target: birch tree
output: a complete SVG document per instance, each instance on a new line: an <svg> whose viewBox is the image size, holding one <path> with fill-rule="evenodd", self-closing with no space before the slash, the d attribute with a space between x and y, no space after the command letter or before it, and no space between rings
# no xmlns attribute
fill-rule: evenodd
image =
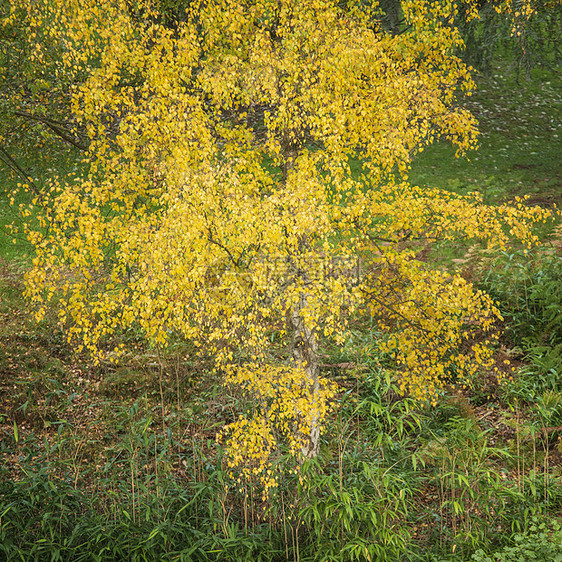
<svg viewBox="0 0 562 562"><path fill-rule="evenodd" d="M463 196L408 183L409 163L424 148L440 139L453 143L461 154L477 146L476 120L459 102L475 88L468 69L458 56L463 41L453 23L457 8L452 1L402 0L400 22L393 13L393 26L383 25L386 16L379 4L323 0L191 1L172 26L147 2L128 3L124 0L36 0L24 2L31 35L38 29L59 49L61 70L87 77L71 86L73 119L88 136L84 175L51 178L48 190L33 201L26 233L36 252L27 280L27 296L37 304L40 318L54 295L58 296L60 320L76 347L100 358L103 339L126 326L136 325L152 345L164 347L172 335L183 337L211 354L228 381L245 387L260 404L253 418L241 416L227 432L231 467L249 460L253 473L267 474L268 459L282 439L296 457L309 458L318 454L321 430L337 388L321 372L322 342L344 343L352 315L367 310L389 334L379 345L395 355L402 388L415 396L434 399L451 369L461 381L479 369L492 367L492 327L500 315L490 298L459 276L434 270L417 258L420 246L434 241L479 240L491 247L505 248L511 238L534 244L533 224L547 219L545 211L519 203L487 207L478 192ZM287 344L283 357L272 353L270 333L278 332Z"/></svg>

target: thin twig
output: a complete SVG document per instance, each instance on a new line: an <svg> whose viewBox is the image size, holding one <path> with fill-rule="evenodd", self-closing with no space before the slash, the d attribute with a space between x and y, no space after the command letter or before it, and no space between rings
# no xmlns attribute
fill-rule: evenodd
<svg viewBox="0 0 562 562"><path fill-rule="evenodd" d="M0 159L9 167L27 181L32 188L34 192L37 196L41 197L41 193L39 189L32 179L19 165L11 155L7 152L5 148L0 147Z"/></svg>

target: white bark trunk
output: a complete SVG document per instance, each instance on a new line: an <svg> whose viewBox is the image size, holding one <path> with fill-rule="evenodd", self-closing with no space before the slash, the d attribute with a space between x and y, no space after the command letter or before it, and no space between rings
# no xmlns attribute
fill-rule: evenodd
<svg viewBox="0 0 562 562"><path fill-rule="evenodd" d="M303 369L306 375L311 402L311 414L308 420L309 433L303 440L301 451L305 458L313 458L319 454L320 432L317 399L318 401L319 379L320 371L319 367L318 342L316 331L308 327L303 317L303 313L307 305L306 294L301 294L300 301L293 308L289 321L293 338L292 343L292 358L297 366Z"/></svg>

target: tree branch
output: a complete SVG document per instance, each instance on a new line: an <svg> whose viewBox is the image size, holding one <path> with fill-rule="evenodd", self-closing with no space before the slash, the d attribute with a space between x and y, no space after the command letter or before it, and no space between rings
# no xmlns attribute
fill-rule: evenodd
<svg viewBox="0 0 562 562"><path fill-rule="evenodd" d="M39 197L41 197L41 193L39 189L31 177L27 175L25 171L21 168L11 155L7 152L5 148L0 147L0 159L10 168L27 181L32 188L35 194Z"/></svg>
<svg viewBox="0 0 562 562"><path fill-rule="evenodd" d="M67 142L80 150L84 151L88 150L88 146L79 140L75 140L68 131L67 131L62 128L69 125L67 123L41 116L31 114L17 109L14 113L19 116L42 123L48 127L57 135Z"/></svg>

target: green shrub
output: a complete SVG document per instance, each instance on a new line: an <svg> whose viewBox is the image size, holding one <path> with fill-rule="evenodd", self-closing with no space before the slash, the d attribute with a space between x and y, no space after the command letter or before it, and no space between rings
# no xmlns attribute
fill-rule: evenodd
<svg viewBox="0 0 562 562"><path fill-rule="evenodd" d="M499 303L507 322L509 332L528 349L541 345L554 347L562 342L562 257L552 254L545 254L532 256L521 251L510 254L504 253L496 259L483 281L483 287Z"/></svg>
<svg viewBox="0 0 562 562"><path fill-rule="evenodd" d="M470 559L475 562L562 562L562 530L558 522L555 520L549 524L542 522L535 518L532 524L526 532L513 535L513 545L504 547L503 549L487 556L483 550L478 550Z"/></svg>
<svg viewBox="0 0 562 562"><path fill-rule="evenodd" d="M489 293L494 300L499 302L499 306L506 323L506 334L510 339L513 346L520 349L530 364L509 391L523 399L532 400L547 390L560 391L560 375L562 368L562 256L548 254L526 255L523 251L510 254L504 253L493 262L480 286Z"/></svg>

